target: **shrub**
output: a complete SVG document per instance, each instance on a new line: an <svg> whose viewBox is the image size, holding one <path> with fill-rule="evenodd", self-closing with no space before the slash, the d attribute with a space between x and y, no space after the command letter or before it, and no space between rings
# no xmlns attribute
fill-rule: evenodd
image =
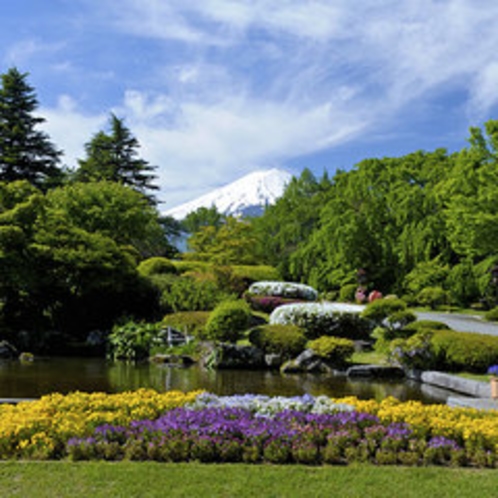
<svg viewBox="0 0 498 498"><path fill-rule="evenodd" d="M218 304L232 297L232 296L219 288L213 281L201 281L187 277L180 277L175 280L168 291L163 292L161 299L161 305L167 309L171 309L176 312L183 311L203 311L212 310Z"/></svg>
<svg viewBox="0 0 498 498"><path fill-rule="evenodd" d="M365 308L361 315L364 318L372 321L378 325L381 325L383 321L391 315L398 312L405 311L406 309L406 303L402 300L398 298L384 298L382 299L378 299L368 304Z"/></svg>
<svg viewBox="0 0 498 498"><path fill-rule="evenodd" d="M143 261L138 265L137 270L142 276L149 277L153 275L164 274L176 274L177 270L173 263L169 259L162 257L153 257Z"/></svg>
<svg viewBox="0 0 498 498"><path fill-rule="evenodd" d="M206 336L212 340L222 342L236 342L247 328L250 322L251 316L250 309L246 302L242 300L230 301L223 302L217 306L210 315L206 325Z"/></svg>
<svg viewBox="0 0 498 498"><path fill-rule="evenodd" d="M406 339L396 339L392 341L389 347L389 361L410 369L430 369L434 367L435 363L435 354L432 342L433 332L424 330Z"/></svg>
<svg viewBox="0 0 498 498"><path fill-rule="evenodd" d="M342 302L355 302L356 299L355 296L358 285L356 284L349 284L342 286L339 292L339 301Z"/></svg>
<svg viewBox="0 0 498 498"><path fill-rule="evenodd" d="M466 371L480 373L485 373L490 365L498 364L498 337L488 335L471 333L455 332L450 330L434 332L432 342L438 366L448 371Z"/></svg>
<svg viewBox="0 0 498 498"><path fill-rule="evenodd" d="M370 327L368 322L360 317L354 305L345 305L329 303L301 303L282 306L274 310L270 316L270 324L296 325L305 330L305 334L308 339L315 339L321 336L326 335L349 338L354 340L359 339L369 339Z"/></svg>
<svg viewBox="0 0 498 498"><path fill-rule="evenodd" d="M296 356L305 349L307 340L302 329L293 325L264 325L251 329L249 336L250 343L261 349L266 353L280 354L285 359Z"/></svg>
<svg viewBox="0 0 498 498"><path fill-rule="evenodd" d="M403 329L411 323L415 322L417 318L415 314L408 310L400 310L402 311L397 311L388 315L387 319L387 323L390 329L395 330L399 329Z"/></svg>
<svg viewBox="0 0 498 498"><path fill-rule="evenodd" d="M252 266L246 265L233 265L232 269L234 276L238 277L244 280L249 285L255 282L262 281L274 281L279 279L280 277L279 273L277 269L271 266L263 265L256 265Z"/></svg>
<svg viewBox="0 0 498 498"><path fill-rule="evenodd" d="M176 260L172 261L173 265L177 268L178 273L183 274L190 271L197 272L208 272L212 270L213 265L211 263L200 261Z"/></svg>
<svg viewBox="0 0 498 498"><path fill-rule="evenodd" d="M162 327L170 326L191 336L198 338L203 338L205 334L205 327L210 314L210 311L192 311L188 312L179 312L167 315L162 319Z"/></svg>
<svg viewBox="0 0 498 498"><path fill-rule="evenodd" d="M159 328L157 324L136 323L131 321L123 325L115 326L108 338L109 351L108 356L115 359L139 360L148 357L151 347L158 336Z"/></svg>
<svg viewBox="0 0 498 498"><path fill-rule="evenodd" d="M291 282L269 281L260 281L252 284L247 291L249 295L264 296L274 296L286 298L298 299L308 301L315 301L318 297L318 292L313 288L307 285Z"/></svg>
<svg viewBox="0 0 498 498"><path fill-rule="evenodd" d="M449 330L449 326L442 322L431 320L417 320L405 326L404 330L413 334L419 331L424 329L435 330Z"/></svg>
<svg viewBox="0 0 498 498"><path fill-rule="evenodd" d="M309 348L315 352L319 356L332 363L339 364L344 364L351 357L354 352L354 345L353 341L344 338L323 336L314 340L309 343Z"/></svg>
<svg viewBox="0 0 498 498"><path fill-rule="evenodd" d="M485 319L489 321L498 321L498 307L495 307L487 312L485 315Z"/></svg>
<svg viewBox="0 0 498 498"><path fill-rule="evenodd" d="M417 296L417 300L420 305L428 306L432 309L436 309L439 305L446 304L449 300L449 295L443 288L439 287L427 287L420 292Z"/></svg>

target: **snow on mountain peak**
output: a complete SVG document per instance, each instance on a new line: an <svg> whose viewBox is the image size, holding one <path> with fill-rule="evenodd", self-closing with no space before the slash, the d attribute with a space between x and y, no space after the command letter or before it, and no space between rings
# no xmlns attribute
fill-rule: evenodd
<svg viewBox="0 0 498 498"><path fill-rule="evenodd" d="M190 213L202 207L208 208L214 205L220 213L235 216L255 216L262 213L266 205L271 205L282 195L286 186L293 176L289 173L278 169L255 171L227 185L214 190L196 199L173 208L164 212L164 214L179 220L183 219Z"/></svg>

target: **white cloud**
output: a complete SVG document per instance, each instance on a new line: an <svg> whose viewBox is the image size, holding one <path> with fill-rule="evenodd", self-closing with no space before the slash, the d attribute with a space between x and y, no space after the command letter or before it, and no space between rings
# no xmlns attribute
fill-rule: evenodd
<svg viewBox="0 0 498 498"><path fill-rule="evenodd" d="M93 116L85 115L78 109L77 104L70 96L63 95L58 99L58 104L56 108L41 108L38 114L44 117L47 121L43 124L43 128L49 135L51 140L55 143L57 147L63 150L64 154L62 162L73 169L77 164L77 159L81 159L85 157L84 150L84 144L90 140L93 135L105 126L108 116L102 114Z"/></svg>

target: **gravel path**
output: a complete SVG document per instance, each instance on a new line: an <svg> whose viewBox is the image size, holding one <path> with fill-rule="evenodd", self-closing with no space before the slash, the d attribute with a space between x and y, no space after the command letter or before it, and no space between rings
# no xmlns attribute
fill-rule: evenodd
<svg viewBox="0 0 498 498"><path fill-rule="evenodd" d="M451 313L435 312L416 312L417 318L420 320L436 320L447 324L452 329L456 331L467 332L471 332L498 336L498 324L482 320L481 318L477 316Z"/></svg>

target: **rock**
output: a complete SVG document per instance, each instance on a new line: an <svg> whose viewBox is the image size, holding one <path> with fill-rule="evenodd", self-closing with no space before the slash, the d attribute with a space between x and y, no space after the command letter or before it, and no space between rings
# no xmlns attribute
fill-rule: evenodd
<svg viewBox="0 0 498 498"><path fill-rule="evenodd" d="M348 368L345 374L349 377L361 377L384 378L401 378L405 376L405 373L402 368L390 366L372 365L358 365Z"/></svg>
<svg viewBox="0 0 498 498"><path fill-rule="evenodd" d="M195 363L194 359L187 355L162 354L157 354L150 358L150 362L165 364L176 367L186 367L190 366Z"/></svg>
<svg viewBox="0 0 498 498"><path fill-rule="evenodd" d="M311 350L307 349L294 359L286 362L282 365L280 371L283 373L327 373L332 371L331 367L320 357Z"/></svg>
<svg viewBox="0 0 498 498"><path fill-rule="evenodd" d="M264 356L264 360L267 367L272 368L278 368L282 365L283 361L282 357L280 354L276 354L272 353L274 354L267 354Z"/></svg>
<svg viewBox="0 0 498 498"><path fill-rule="evenodd" d="M213 350L205 360L204 365L210 368L221 369L258 369L266 367L264 353L259 349L252 346L241 346L233 344L223 343L215 346Z"/></svg>
<svg viewBox="0 0 498 498"><path fill-rule="evenodd" d="M2 340L1 342L0 340L0 359L13 359L17 358L19 354L16 348L6 340Z"/></svg>

